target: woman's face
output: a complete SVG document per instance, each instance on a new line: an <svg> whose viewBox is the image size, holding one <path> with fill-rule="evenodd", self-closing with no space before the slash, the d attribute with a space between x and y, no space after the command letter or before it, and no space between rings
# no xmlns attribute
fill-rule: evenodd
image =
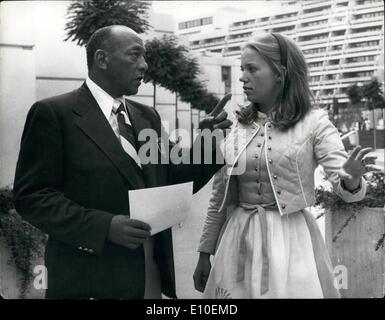
<svg viewBox="0 0 385 320"><path fill-rule="evenodd" d="M278 77L270 66L256 50L246 47L243 52L241 58L241 65L242 75L239 81L243 82L243 88L248 100L259 105L262 111L268 111L273 105L278 95L280 87L280 81Z"/></svg>

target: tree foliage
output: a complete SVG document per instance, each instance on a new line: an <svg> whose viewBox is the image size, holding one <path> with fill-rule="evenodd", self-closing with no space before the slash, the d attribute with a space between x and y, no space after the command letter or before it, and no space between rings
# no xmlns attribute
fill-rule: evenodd
<svg viewBox="0 0 385 320"><path fill-rule="evenodd" d="M375 78L363 86L362 90L362 94L364 98L368 101L368 109L370 110L380 108L385 108L385 102L382 90L382 86L380 82Z"/></svg>
<svg viewBox="0 0 385 320"><path fill-rule="evenodd" d="M175 93L177 93L181 100L191 104L193 108L210 112L219 100L214 94L209 93L198 77L200 73L199 65L195 58L189 56L187 48L179 44L177 37L164 35L161 39L155 38L146 42L146 60L148 65L148 69L145 75L144 82L151 82L154 86L159 85ZM117 24L125 25L140 33L145 32L150 26L147 20L147 10L150 6L149 2L136 0L78 0L70 4L68 11L68 21L65 28L67 32L67 40L77 41L78 45L84 46L92 34L98 29L105 26Z"/></svg>
<svg viewBox="0 0 385 320"><path fill-rule="evenodd" d="M69 40L76 41L78 45L84 46L90 37L97 29L111 25L124 25L131 28L138 33L143 33L148 30L150 26L147 20L148 16L147 12L150 6L150 2L139 0L76 0L70 4L67 13L68 21L65 26L65 30L67 34L65 41Z"/></svg>
<svg viewBox="0 0 385 320"><path fill-rule="evenodd" d="M188 49L181 45L179 45L176 37L164 35L161 39L155 38L146 42L146 59L148 66L144 81L151 82L155 85L158 84L166 88L172 92L176 92L182 101L190 103L193 108L210 112L212 108L217 104L218 98L213 94L208 92L205 87L199 79L200 70L199 65L196 59L188 55Z"/></svg>
<svg viewBox="0 0 385 320"><path fill-rule="evenodd" d="M375 78L368 82L361 87L356 84L351 85L347 90L347 95L351 104L354 106L361 105L362 98L365 98L367 102L367 108L370 110L380 108L385 108L385 101L382 89L381 83Z"/></svg>
<svg viewBox="0 0 385 320"><path fill-rule="evenodd" d="M356 84L352 84L354 85L349 86L347 90L347 95L352 105L356 105L360 103L363 97L361 88Z"/></svg>

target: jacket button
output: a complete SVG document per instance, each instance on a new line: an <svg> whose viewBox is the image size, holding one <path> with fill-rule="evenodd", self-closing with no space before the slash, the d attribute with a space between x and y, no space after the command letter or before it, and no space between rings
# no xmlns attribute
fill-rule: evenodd
<svg viewBox="0 0 385 320"><path fill-rule="evenodd" d="M261 133L261 137L265 136L264 135L264 133Z"/></svg>
<svg viewBox="0 0 385 320"><path fill-rule="evenodd" d="M271 124L270 125L269 123L268 128L271 128Z"/></svg>
<svg viewBox="0 0 385 320"><path fill-rule="evenodd" d="M259 142L257 146L260 147L261 147L261 144Z"/></svg>
<svg viewBox="0 0 385 320"><path fill-rule="evenodd" d="M280 195L281 193L280 189L279 191L278 189L277 194Z"/></svg>
<svg viewBox="0 0 385 320"><path fill-rule="evenodd" d="M268 150L271 151L273 149L270 147L268 147Z"/></svg>
<svg viewBox="0 0 385 320"><path fill-rule="evenodd" d="M255 155L255 158L258 159L258 155Z"/></svg>
<svg viewBox="0 0 385 320"><path fill-rule="evenodd" d="M78 248L79 250L83 250L83 247L79 246Z"/></svg>
<svg viewBox="0 0 385 320"><path fill-rule="evenodd" d="M267 138L270 140L273 138L270 136Z"/></svg>
<svg viewBox="0 0 385 320"><path fill-rule="evenodd" d="M286 205L284 204L282 204L281 208L282 206L282 209L285 209Z"/></svg>
<svg viewBox="0 0 385 320"><path fill-rule="evenodd" d="M272 159L269 159L269 163L273 163Z"/></svg>
<svg viewBox="0 0 385 320"><path fill-rule="evenodd" d="M277 176L275 175L272 177L275 179L277 179Z"/></svg>

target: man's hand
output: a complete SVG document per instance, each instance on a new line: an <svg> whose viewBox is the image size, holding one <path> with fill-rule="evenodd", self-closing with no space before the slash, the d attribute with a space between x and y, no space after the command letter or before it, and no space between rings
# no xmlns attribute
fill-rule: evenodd
<svg viewBox="0 0 385 320"><path fill-rule="evenodd" d="M112 218L108 236L108 239L115 244L123 246L129 249L135 249L145 242L146 239L150 237L150 233L151 227L147 224L141 221L137 220L131 219L127 216L123 215L117 215Z"/></svg>
<svg viewBox="0 0 385 320"><path fill-rule="evenodd" d="M227 115L228 115L226 111L223 111L223 109L226 104L231 98L232 94L227 94L221 99L212 111L212 112L208 114L208 116L199 123L199 129L203 130L204 129L209 129L212 131L216 129L228 129L232 125L232 121L227 119Z"/></svg>

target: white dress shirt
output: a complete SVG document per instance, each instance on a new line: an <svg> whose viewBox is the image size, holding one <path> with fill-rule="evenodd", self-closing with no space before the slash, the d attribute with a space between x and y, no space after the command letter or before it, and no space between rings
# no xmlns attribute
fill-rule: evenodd
<svg viewBox="0 0 385 320"><path fill-rule="evenodd" d="M122 102L126 108L125 100L125 96L120 97L115 99L105 91L92 80L87 76L86 83L87 87L88 87L99 106L104 115L112 128L116 136L120 139L118 124L117 119L117 115L112 112L114 106L118 107ZM125 117L127 124L131 124L129 117ZM126 111L128 116L127 109Z"/></svg>

